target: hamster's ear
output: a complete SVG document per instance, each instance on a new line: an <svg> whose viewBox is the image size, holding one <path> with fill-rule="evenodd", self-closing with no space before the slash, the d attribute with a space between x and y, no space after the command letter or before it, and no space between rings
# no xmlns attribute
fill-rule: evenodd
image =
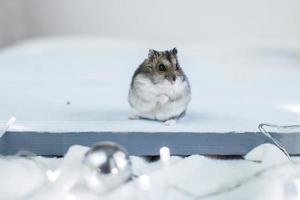
<svg viewBox="0 0 300 200"><path fill-rule="evenodd" d="M155 50L151 49L149 49L148 56L149 59L152 60L159 55L159 52Z"/></svg>
<svg viewBox="0 0 300 200"><path fill-rule="evenodd" d="M172 54L177 55L177 51L178 52L176 47L175 47L171 50Z"/></svg>

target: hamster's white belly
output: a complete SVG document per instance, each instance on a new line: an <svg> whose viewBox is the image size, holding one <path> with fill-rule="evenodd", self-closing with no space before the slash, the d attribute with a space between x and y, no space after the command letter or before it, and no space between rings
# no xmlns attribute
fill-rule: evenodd
<svg viewBox="0 0 300 200"><path fill-rule="evenodd" d="M158 84L153 84L149 79L142 76L137 76L135 80L134 85L129 92L129 102L131 106L131 113L140 117L150 119L163 121L180 116L186 109L191 97L189 85L187 81L176 80L176 81L173 85L168 81ZM169 101L163 104L158 101L158 97L161 95L165 95L169 97Z"/></svg>

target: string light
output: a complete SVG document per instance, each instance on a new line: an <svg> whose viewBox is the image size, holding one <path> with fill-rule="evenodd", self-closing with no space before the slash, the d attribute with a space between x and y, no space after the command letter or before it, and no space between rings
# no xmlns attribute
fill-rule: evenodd
<svg viewBox="0 0 300 200"><path fill-rule="evenodd" d="M11 117L7 124L7 127L11 127L16 121L16 117Z"/></svg>
<svg viewBox="0 0 300 200"><path fill-rule="evenodd" d="M144 174L138 177L139 188L145 191L147 191L151 188L151 184L150 177L148 175Z"/></svg>
<svg viewBox="0 0 300 200"><path fill-rule="evenodd" d="M118 173L118 169L116 168L112 168L111 173L114 175Z"/></svg>
<svg viewBox="0 0 300 200"><path fill-rule="evenodd" d="M160 158L163 163L167 163L170 159L170 150L169 148L164 146L165 147L160 148Z"/></svg>
<svg viewBox="0 0 300 200"><path fill-rule="evenodd" d="M8 121L5 127L1 132L0 130L0 138L5 134L8 129L14 125L16 121L16 117L11 117Z"/></svg>
<svg viewBox="0 0 300 200"><path fill-rule="evenodd" d="M163 178L166 185L165 191L169 191L168 188L170 184L169 177L169 173L170 169L169 168L170 154L170 150L169 148L164 146L165 147L160 148L160 152L159 150L160 155L160 159L162 164Z"/></svg>
<svg viewBox="0 0 300 200"><path fill-rule="evenodd" d="M53 171L51 170L47 170L46 173L46 175L49 181L51 182L55 182L57 180L60 175L60 171L58 170Z"/></svg>
<svg viewBox="0 0 300 200"><path fill-rule="evenodd" d="M138 177L135 182L138 190L137 193L134 194L138 196L135 196L134 199L141 199L150 200L150 196L149 194L151 187L151 181L149 176L145 174L143 174Z"/></svg>
<svg viewBox="0 0 300 200"><path fill-rule="evenodd" d="M97 178L96 174L88 173L84 176L84 178L90 189L92 189L94 191L98 191L101 187L102 186L100 181L98 177Z"/></svg>

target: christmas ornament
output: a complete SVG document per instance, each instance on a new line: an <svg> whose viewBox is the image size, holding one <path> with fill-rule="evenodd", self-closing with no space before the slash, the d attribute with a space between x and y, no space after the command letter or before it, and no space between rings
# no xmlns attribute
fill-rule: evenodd
<svg viewBox="0 0 300 200"><path fill-rule="evenodd" d="M101 191L106 190L110 190L130 180L132 173L132 164L128 152L121 146L115 143L111 142L100 142L95 145L86 153L84 157L83 164L85 165L89 172L85 179L87 181L88 185L92 190Z"/></svg>

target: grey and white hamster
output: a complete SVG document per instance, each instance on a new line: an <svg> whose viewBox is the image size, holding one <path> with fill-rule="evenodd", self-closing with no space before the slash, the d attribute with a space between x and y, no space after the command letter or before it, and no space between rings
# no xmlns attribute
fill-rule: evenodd
<svg viewBox="0 0 300 200"><path fill-rule="evenodd" d="M177 53L177 49L173 48L172 50L158 51L151 49L149 51L148 56L136 70L132 78L128 98L131 109L131 112L129 116L130 119L135 119L142 118L161 121L165 122L166 125L174 125L178 119L184 116L191 98L191 90L189 81L182 69L178 61Z"/></svg>

